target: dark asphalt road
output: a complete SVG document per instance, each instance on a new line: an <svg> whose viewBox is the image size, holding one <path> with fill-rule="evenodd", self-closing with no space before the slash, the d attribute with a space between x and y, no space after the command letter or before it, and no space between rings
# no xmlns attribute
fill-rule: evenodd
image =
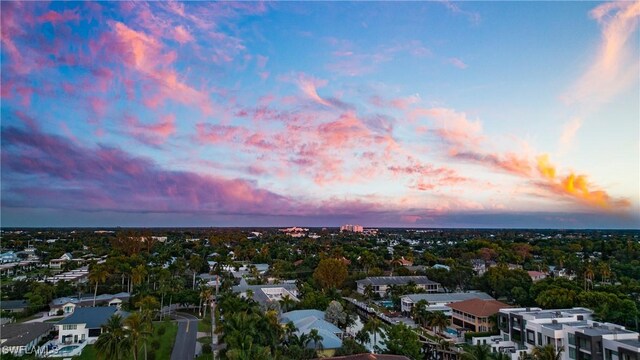
<svg viewBox="0 0 640 360"><path fill-rule="evenodd" d="M175 317L178 323L178 330L171 356L171 360L190 360L194 358L198 327L198 318L192 315L181 313L177 313Z"/></svg>

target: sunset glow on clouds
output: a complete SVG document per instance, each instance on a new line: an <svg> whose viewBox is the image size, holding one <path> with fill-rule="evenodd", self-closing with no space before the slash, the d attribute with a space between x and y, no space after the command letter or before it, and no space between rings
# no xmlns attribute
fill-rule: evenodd
<svg viewBox="0 0 640 360"><path fill-rule="evenodd" d="M2 2L2 225L243 226L331 226L355 222L366 226L485 227L640 227L640 159L639 8L636 2L604 3L399 3L109 2Z"/></svg>

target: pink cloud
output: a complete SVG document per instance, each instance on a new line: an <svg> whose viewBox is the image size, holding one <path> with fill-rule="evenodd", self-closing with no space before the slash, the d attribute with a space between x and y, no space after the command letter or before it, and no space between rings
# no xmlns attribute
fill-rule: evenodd
<svg viewBox="0 0 640 360"><path fill-rule="evenodd" d="M319 104L330 107L331 105L328 101L320 97L317 90L320 87L326 86L327 81L303 74L299 74L297 79L297 83L300 89L308 98Z"/></svg>
<svg viewBox="0 0 640 360"><path fill-rule="evenodd" d="M80 19L80 17L77 10L66 10L61 13L51 10L46 13L38 18L41 22L49 22L53 24L61 23L76 20L76 21Z"/></svg>
<svg viewBox="0 0 640 360"><path fill-rule="evenodd" d="M454 58L456 57L452 58L449 58L448 61L451 64L456 67L460 69L465 69L469 66L468 65L458 58Z"/></svg>
<svg viewBox="0 0 640 360"><path fill-rule="evenodd" d="M127 130L132 136L145 143L156 145L160 144L167 140L167 138L176 132L175 117L172 113L161 117L160 122L148 124L140 122L137 117L131 116L126 117L125 123L128 128Z"/></svg>
<svg viewBox="0 0 640 360"><path fill-rule="evenodd" d="M194 41L194 39L190 32L184 27L184 26L180 25L174 28L174 39L181 44L189 43L190 42Z"/></svg>

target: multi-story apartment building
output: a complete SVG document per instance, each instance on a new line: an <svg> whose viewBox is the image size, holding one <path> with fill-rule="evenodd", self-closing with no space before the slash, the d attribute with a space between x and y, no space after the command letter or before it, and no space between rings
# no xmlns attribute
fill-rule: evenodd
<svg viewBox="0 0 640 360"><path fill-rule="evenodd" d="M498 314L498 326L500 330L500 336L480 338L474 338L473 344L490 344L494 352L500 351L510 353L513 360L517 360L521 352L530 352L537 346L553 345L561 354L561 360L640 360L640 336L637 332L629 331L622 326L608 323L603 323L592 320L593 311L585 308L543 310L539 308L512 308L510 309L501 309Z"/></svg>
<svg viewBox="0 0 640 360"><path fill-rule="evenodd" d="M491 317L497 313L500 309L508 307L509 305L493 299L486 300L478 298L472 298L467 300L448 304L447 307L452 309L451 322L453 325L463 329L475 332L484 332L491 331L493 324Z"/></svg>

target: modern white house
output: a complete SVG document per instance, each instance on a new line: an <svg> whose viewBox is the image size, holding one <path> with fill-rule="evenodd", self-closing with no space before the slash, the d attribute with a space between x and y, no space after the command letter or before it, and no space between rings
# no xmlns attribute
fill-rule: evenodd
<svg viewBox="0 0 640 360"><path fill-rule="evenodd" d="M362 280L356 281L358 293L365 294L367 287L371 286L373 291L382 297L385 297L388 289L392 286L406 285L412 283L423 290L428 293L433 293L442 292L441 284L429 279L425 276L387 276L385 277L368 277Z"/></svg>
<svg viewBox="0 0 640 360"><path fill-rule="evenodd" d="M473 339L473 344L487 344L491 346L493 352L504 352L510 355L513 360L517 360L521 353L529 353L537 346L550 345L561 351L561 360L640 360L640 334L615 324L599 322L592 320L592 311L585 308L557 309L545 310L537 308L511 308L500 310L498 314L498 324L500 331L500 335Z"/></svg>
<svg viewBox="0 0 640 360"><path fill-rule="evenodd" d="M295 302L299 302L298 295L298 290L295 283L282 283L263 285L248 285L246 281L242 279L239 286L233 286L233 292L237 293L244 298L250 297L254 300L262 305L267 305L272 302L278 302L284 298L287 297Z"/></svg>
<svg viewBox="0 0 640 360"><path fill-rule="evenodd" d="M107 323L108 319L115 314L120 314L124 317L128 316L128 313L122 312L115 306L108 306L106 307L94 307L78 308L68 317L56 323L59 332L58 343L66 345L82 343L86 342L90 344L96 341L102 332L102 326Z"/></svg>

